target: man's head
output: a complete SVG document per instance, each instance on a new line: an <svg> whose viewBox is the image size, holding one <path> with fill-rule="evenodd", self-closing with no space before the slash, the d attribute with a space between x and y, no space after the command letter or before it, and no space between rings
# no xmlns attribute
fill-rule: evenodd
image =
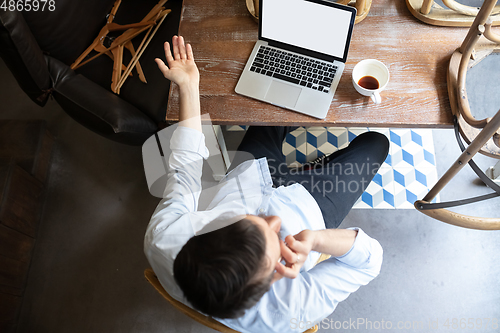
<svg viewBox="0 0 500 333"><path fill-rule="evenodd" d="M193 237L186 243L174 261L174 276L187 299L197 310L212 316L222 318L236 318L243 315L244 311L256 304L261 297L268 291L273 281L275 264L279 261L281 256L280 243L278 235L281 225L281 220L277 216L260 217L248 214L244 219L225 227L212 232Z"/></svg>

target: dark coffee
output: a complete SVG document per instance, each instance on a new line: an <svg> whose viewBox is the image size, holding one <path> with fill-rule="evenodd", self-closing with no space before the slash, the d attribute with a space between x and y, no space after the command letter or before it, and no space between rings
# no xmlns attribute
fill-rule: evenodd
<svg viewBox="0 0 500 333"><path fill-rule="evenodd" d="M371 76L363 76L358 82L358 84L362 87L366 89L375 90L379 88L379 83L377 79Z"/></svg>

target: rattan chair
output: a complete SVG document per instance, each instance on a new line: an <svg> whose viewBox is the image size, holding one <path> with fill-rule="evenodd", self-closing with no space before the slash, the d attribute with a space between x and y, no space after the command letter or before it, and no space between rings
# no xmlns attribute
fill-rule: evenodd
<svg viewBox="0 0 500 333"><path fill-rule="evenodd" d="M353 6L357 9L357 13L355 23L356 24L362 21L368 14L372 4L372 0L338 0L336 3ZM249 12L252 16L255 21L258 21L259 5L259 0L246 0L246 5Z"/></svg>
<svg viewBox="0 0 500 333"><path fill-rule="evenodd" d="M205 326L213 329L219 332L226 333L240 333L226 326L212 318L204 315L180 302L176 300L168 294L160 283L156 275L152 269L146 269L144 273L146 278L161 295L171 304L177 309L191 318ZM313 333L317 332L319 328L317 324L311 328L303 333ZM322 254L319 259L317 263L318 263L329 258L331 256L324 254Z"/></svg>
<svg viewBox="0 0 500 333"><path fill-rule="evenodd" d="M373 0L338 0L337 3L346 5L350 5L354 6L357 10L357 16L356 14L355 24L359 23L360 22L364 19L365 19L368 14L371 7L372 1Z"/></svg>
<svg viewBox="0 0 500 333"><path fill-rule="evenodd" d="M463 215L448 210L445 208L461 205L492 198L500 195L500 186L482 172L472 159L477 152L500 160L500 111L490 117L482 119L475 119L469 105L466 88L466 78L467 70L478 63L493 52L500 52L500 36L493 32L491 26L491 13L494 13L496 0L485 0L470 29L461 47L455 51L451 58L448 73L448 85L449 97L455 121L455 130L458 143L463 152L457 160L439 180L423 199L415 202L416 209L429 216L447 223L467 228L487 230L500 230L500 218L486 218ZM449 181L468 163L480 179L495 192L477 197L449 202L434 204L430 203ZM463 144L462 140L466 141L467 147Z"/></svg>
<svg viewBox="0 0 500 333"><path fill-rule="evenodd" d="M433 0L406 0L407 6L410 11L415 17L424 22L429 24L441 26L471 26L475 18L479 11L477 7L468 6L460 3L455 0L442 0L445 7L441 6ZM496 6L492 13L492 25L500 25L500 6Z"/></svg>

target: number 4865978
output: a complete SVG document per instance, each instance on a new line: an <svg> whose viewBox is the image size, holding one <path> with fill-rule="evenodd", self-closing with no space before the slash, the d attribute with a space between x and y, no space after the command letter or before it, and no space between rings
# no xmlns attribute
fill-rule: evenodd
<svg viewBox="0 0 500 333"><path fill-rule="evenodd" d="M55 0L4 0L0 6L0 9L7 11L43 11L47 8L50 12L55 10Z"/></svg>

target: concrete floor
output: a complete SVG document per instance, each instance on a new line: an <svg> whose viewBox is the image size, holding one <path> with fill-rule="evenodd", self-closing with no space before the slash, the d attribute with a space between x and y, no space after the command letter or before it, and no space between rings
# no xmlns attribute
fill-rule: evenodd
<svg viewBox="0 0 500 333"><path fill-rule="evenodd" d="M102 138L76 123L52 100L43 108L38 107L23 93L4 63L0 59L0 119L45 119L51 132L57 137L44 214L41 221L20 320L19 332L33 333L86 332L213 332L174 310L143 278L143 272L149 265L142 251L143 237L148 221L158 201L148 193L142 165L141 148L122 145ZM438 222L412 210L352 210L340 227L359 226L381 242L385 252L382 272L374 281L349 297L321 326L321 332L335 332L343 324L342 332L377 332L381 331L408 332L456 332L454 324L462 320L479 332L497 332L500 318L500 232L467 230ZM443 173L460 153L451 130L438 130L434 133L439 176ZM472 171L465 169L441 194L442 201L472 194L489 192L484 186L476 182ZM480 107L498 109L498 75L490 91L482 87L471 100ZM461 211L472 215L499 216L500 199L496 198L479 204L463 207ZM481 82L484 71L491 71L493 67L474 70L469 76L470 81ZM497 161L480 158L483 169ZM489 95L497 99L484 99Z"/></svg>

